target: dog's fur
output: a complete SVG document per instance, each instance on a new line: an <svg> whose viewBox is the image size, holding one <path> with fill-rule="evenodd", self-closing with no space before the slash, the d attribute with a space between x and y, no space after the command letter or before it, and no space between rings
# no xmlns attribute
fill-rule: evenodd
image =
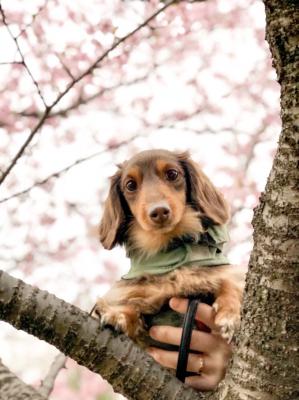
<svg viewBox="0 0 299 400"><path fill-rule="evenodd" d="M111 185L99 230L101 242L106 249L111 249L117 244L125 244L129 250L139 253L143 257L150 256L166 248L173 239L205 231L210 224L221 225L228 221L229 213L227 205L221 194L197 165L190 158L188 153L175 153L164 150L154 150L141 152L121 165L116 173L111 179ZM95 311L100 317L102 323L112 325L136 340L144 333L142 314L155 314L172 296L185 296L210 292L214 295L215 324L219 326L220 331L223 337L230 339L239 322L242 284L233 267L228 265L209 267L181 267L169 273L160 275L145 275L140 278L118 281L104 297L98 300ZM158 207L166 207L170 211L166 221L155 221L151 218L152 210ZM169 179L173 173L174 169L178 176L174 179Z"/></svg>

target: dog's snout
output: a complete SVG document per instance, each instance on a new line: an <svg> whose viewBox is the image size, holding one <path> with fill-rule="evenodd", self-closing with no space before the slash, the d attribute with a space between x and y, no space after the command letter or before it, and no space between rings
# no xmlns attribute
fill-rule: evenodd
<svg viewBox="0 0 299 400"><path fill-rule="evenodd" d="M170 217L170 208L165 206L161 206L159 207L155 207L155 208L151 210L150 214L149 214L152 221L160 224L166 222Z"/></svg>

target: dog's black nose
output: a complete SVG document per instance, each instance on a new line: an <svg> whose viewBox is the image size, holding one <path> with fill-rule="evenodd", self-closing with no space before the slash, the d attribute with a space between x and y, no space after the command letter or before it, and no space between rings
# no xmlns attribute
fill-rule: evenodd
<svg viewBox="0 0 299 400"><path fill-rule="evenodd" d="M153 209L150 213L150 217L153 222L160 224L165 222L169 219L170 215L170 209L164 206L165 207L157 207Z"/></svg>

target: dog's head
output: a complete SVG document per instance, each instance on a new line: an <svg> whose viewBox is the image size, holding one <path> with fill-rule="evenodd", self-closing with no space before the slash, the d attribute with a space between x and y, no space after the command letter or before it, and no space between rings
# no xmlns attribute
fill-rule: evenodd
<svg viewBox="0 0 299 400"><path fill-rule="evenodd" d="M198 233L210 224L224 224L229 218L228 207L221 194L212 184L196 163L191 160L187 152L178 154L164 150L152 150L150 151L143 151L121 165L116 173L111 179L111 184L109 194L105 203L103 216L100 225L100 241L106 249L111 249L117 244L128 242L130 246L148 254L154 253L167 246L172 239L187 234Z"/></svg>

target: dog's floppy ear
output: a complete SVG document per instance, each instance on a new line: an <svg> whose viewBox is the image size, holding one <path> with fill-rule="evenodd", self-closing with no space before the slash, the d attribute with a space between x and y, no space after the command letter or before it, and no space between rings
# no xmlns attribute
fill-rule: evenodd
<svg viewBox="0 0 299 400"><path fill-rule="evenodd" d="M122 244L125 230L126 220L125 209L126 205L124 204L125 200L121 192L120 188L121 170L119 170L110 178L111 180L109 193L104 205L104 210L102 218L100 224L99 229L99 233L100 241L105 249L111 249L117 244Z"/></svg>
<svg viewBox="0 0 299 400"><path fill-rule="evenodd" d="M228 206L222 195L214 186L205 174L201 170L199 166L195 162L191 160L188 152L184 152L176 155L183 168L185 173L187 188L187 202L191 204L193 208L201 212L203 217L207 218L207 221L211 221L215 224L221 225L227 222L229 218L229 211Z"/></svg>

